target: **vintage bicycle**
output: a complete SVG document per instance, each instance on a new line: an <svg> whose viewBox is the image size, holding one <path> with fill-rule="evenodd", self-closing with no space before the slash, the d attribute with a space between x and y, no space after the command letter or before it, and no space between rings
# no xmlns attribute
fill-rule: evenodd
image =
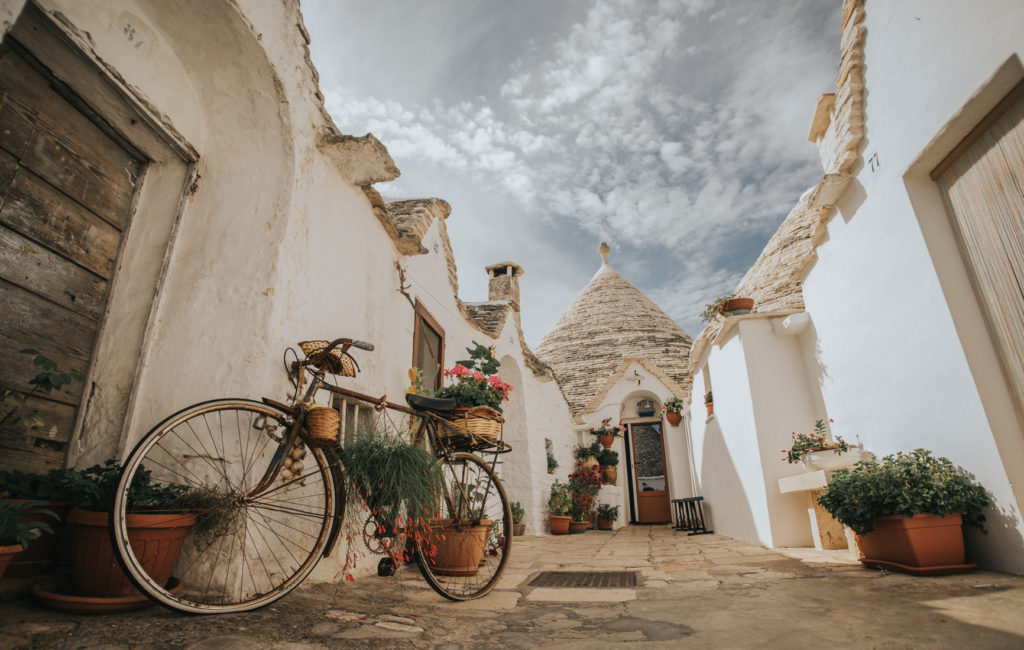
<svg viewBox="0 0 1024 650"><path fill-rule="evenodd" d="M198 614L241 612L265 606L288 594L308 577L320 559L331 553L339 539L345 516L345 471L335 448L317 445L310 437L309 418L317 391L327 390L390 412L411 416L417 424L410 444L424 444L438 457L444 477L438 489L438 514L449 528L487 525L490 544L476 571L446 571L436 565L432 550L418 543L414 555L425 581L439 594L454 601L483 597L497 584L508 561L512 540L510 507L504 487L495 470L498 456L512 449L501 441L478 437L455 425L450 417L455 401L407 394L407 407L326 383L327 375L354 376L357 366L350 349L373 350L374 345L342 337L309 350L304 355L286 351L285 363L295 388L290 404L272 400L218 399L190 405L160 422L139 441L124 462L110 521L112 539L123 568L137 586L153 600L171 609ZM197 520L186 536L172 579L166 583L148 573L129 540L129 487L146 471L150 480L175 487L194 498L190 505L166 512Z"/></svg>

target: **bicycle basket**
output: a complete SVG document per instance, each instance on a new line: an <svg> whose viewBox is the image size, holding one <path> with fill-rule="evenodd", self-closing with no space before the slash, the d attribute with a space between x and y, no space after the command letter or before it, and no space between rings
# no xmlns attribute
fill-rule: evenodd
<svg viewBox="0 0 1024 650"><path fill-rule="evenodd" d="M313 447L330 447L338 440L340 423L340 414L335 409L320 405L312 405L307 413L306 425L309 436L309 444Z"/></svg>
<svg viewBox="0 0 1024 650"><path fill-rule="evenodd" d="M459 407L454 409L448 422L451 429L457 434L469 437L477 441L495 443L501 441L502 427L504 420L499 412L487 406L478 406L474 407ZM443 427L441 431L445 432L447 428Z"/></svg>
<svg viewBox="0 0 1024 650"><path fill-rule="evenodd" d="M358 366L352 357L347 353L342 353L339 349L335 348L328 354L323 363L318 365L321 369L340 376L355 377ZM323 340L302 341L298 344L307 358L319 353L329 345L329 341Z"/></svg>

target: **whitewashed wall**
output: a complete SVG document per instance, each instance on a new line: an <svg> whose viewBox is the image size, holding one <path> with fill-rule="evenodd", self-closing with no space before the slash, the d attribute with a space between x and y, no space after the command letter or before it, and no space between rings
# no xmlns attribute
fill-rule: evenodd
<svg viewBox="0 0 1024 650"><path fill-rule="evenodd" d="M838 203L839 215L829 223L827 240L817 249L818 261L804 284L804 298L820 340L818 360L824 371L822 389L829 412L846 431L860 436L868 449L880 455L924 446L973 471L997 499L988 536L967 532L971 556L985 566L1024 573L1024 523L1007 474L1024 479L1021 426L1014 415L985 327L973 298L936 189L926 175L1022 76L1019 54L1024 48L1024 3L1008 1L969 3L920 1L865 4L865 43L866 131L861 160L873 158L876 165L858 165L855 182Z"/></svg>

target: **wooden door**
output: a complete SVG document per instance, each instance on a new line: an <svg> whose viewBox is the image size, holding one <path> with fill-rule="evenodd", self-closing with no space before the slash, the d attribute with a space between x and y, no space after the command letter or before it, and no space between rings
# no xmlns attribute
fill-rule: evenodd
<svg viewBox="0 0 1024 650"><path fill-rule="evenodd" d="M671 521L671 514L661 427L660 423L629 424L633 471L633 490L636 502L636 523L667 523Z"/></svg>
<svg viewBox="0 0 1024 650"><path fill-rule="evenodd" d="M32 388L28 381L38 372L30 356L18 352L29 347L54 360L62 370L86 374L105 307L122 239L131 211L132 198L145 161L101 126L102 120L61 84L46 75L44 68L8 36L0 47L0 306L0 384L28 392ZM0 468L40 471L61 466L85 387L77 382L46 397L33 397L25 406L38 411L46 425L34 430L0 432Z"/></svg>

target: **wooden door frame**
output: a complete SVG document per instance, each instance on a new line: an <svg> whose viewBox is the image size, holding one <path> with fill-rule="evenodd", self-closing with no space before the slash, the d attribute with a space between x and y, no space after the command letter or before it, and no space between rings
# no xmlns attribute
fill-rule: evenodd
<svg viewBox="0 0 1024 650"><path fill-rule="evenodd" d="M671 506L671 491L669 487L669 477L665 446L665 424L663 418L648 418L624 423L627 429L626 433L629 439L629 444L623 446L627 453L627 476L629 483L630 524L639 524L637 517L639 506L636 494L638 490L635 477L635 460L636 456L635 441L632 428L635 425L658 425L660 434L660 442L663 468L665 479L665 490Z"/></svg>
<svg viewBox="0 0 1024 650"><path fill-rule="evenodd" d="M443 385L443 379L445 347L445 331L434 317L429 312L418 298L414 305L414 322L413 343L412 366L417 368L418 357L419 351L418 347L419 343L421 322L425 323L432 330L440 337L439 362L439 366L436 381L438 389Z"/></svg>

